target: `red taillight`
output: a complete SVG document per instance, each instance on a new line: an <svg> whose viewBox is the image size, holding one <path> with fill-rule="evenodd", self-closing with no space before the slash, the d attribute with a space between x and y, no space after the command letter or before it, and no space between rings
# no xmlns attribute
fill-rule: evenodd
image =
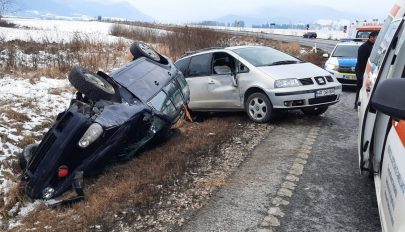
<svg viewBox="0 0 405 232"><path fill-rule="evenodd" d="M58 172L58 176L61 178L65 177L69 174L68 167L65 165L63 165L59 167Z"/></svg>

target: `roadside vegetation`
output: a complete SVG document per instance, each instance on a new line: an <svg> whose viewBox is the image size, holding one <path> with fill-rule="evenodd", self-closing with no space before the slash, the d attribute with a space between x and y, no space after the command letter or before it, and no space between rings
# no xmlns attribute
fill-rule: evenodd
<svg viewBox="0 0 405 232"><path fill-rule="evenodd" d="M107 45L103 43L94 41L76 33L71 42L63 43L57 43L51 42L45 37L42 42L28 41L7 41L0 39L0 75L10 73L33 76L35 77L44 76L56 78L64 78L74 65L79 65L87 68L91 70L96 70L100 69L107 70L120 65L124 64L128 51L128 44L123 41Z"/></svg>
<svg viewBox="0 0 405 232"><path fill-rule="evenodd" d="M222 118L215 117L200 123L181 122L175 126L182 132L164 143L142 153L132 160L106 168L100 175L85 180L86 199L81 203L65 208L52 209L42 204L26 215L18 215L19 209L32 203L22 194L23 186L17 185L10 190L7 196L0 195L1 200L7 197L8 201L0 200L0 214L3 219L3 229L8 229L6 221L18 219L21 224L13 228L14 231L26 231L30 229L53 231L67 230L74 231L109 231L120 226L123 221L129 224L141 216L157 214L155 207L161 199L171 193L167 189L177 185L176 181L197 166L210 161L218 154L218 149L221 144L231 141L233 135L241 133L243 129L244 117L234 116ZM73 66L77 64L94 71L101 69L108 71L122 66L131 60L129 49L130 44L124 39L111 44L107 44L93 41L78 33L72 41L64 43L54 43L44 38L43 42L6 41L0 37L0 78L6 75L19 76L36 82L41 76L63 79ZM157 31L166 28L154 27L148 29L128 25L115 24L111 29L111 35L134 40L141 40L151 44L161 53L175 60L186 52L211 47L220 47L253 44L270 46L307 61L320 65L324 62L321 53L312 53L311 48L261 38L236 36L208 29L189 27L168 27L165 32ZM24 124L31 119L28 115L0 104L0 115L9 117L9 121L0 121L4 127L15 128L16 136L23 136L17 141L12 141L13 145L21 149L28 144L40 140L40 136L20 134ZM9 178L17 182L21 172L15 159L6 161L1 164L11 170ZM53 119L49 119L31 130L45 131L51 126ZM49 94L60 95L67 89L51 89ZM35 108L35 102L29 102L22 106ZM7 140L9 135L0 133L0 139ZM212 188L217 188L221 184L215 183Z"/></svg>

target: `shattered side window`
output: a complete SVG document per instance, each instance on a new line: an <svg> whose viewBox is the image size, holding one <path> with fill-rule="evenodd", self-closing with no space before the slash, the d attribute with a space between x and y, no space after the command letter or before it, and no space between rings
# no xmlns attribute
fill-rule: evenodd
<svg viewBox="0 0 405 232"><path fill-rule="evenodd" d="M167 96L165 92L161 91L154 97L150 100L150 105L157 110L160 111L165 114L171 118L173 118L176 116L177 112L175 107L168 96Z"/></svg>
<svg viewBox="0 0 405 232"><path fill-rule="evenodd" d="M179 109L181 108L183 104L183 100L181 90L177 85L174 79L173 81L166 86L165 85L164 90L167 94L172 100L172 101L175 105L177 109Z"/></svg>
<svg viewBox="0 0 405 232"><path fill-rule="evenodd" d="M182 75L183 74L178 74L176 77L176 78L182 89L183 94L185 98L186 99L187 99L190 93L189 88L186 81Z"/></svg>

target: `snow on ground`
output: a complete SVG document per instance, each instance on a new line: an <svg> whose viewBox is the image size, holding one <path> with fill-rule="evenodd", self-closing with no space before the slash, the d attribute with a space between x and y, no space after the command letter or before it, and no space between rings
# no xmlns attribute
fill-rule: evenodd
<svg viewBox="0 0 405 232"><path fill-rule="evenodd" d="M11 188L18 184L12 179L8 178L9 175L15 176L15 173L6 165L8 160L16 160L18 153L22 152L23 147L19 147L19 143L26 137L40 138L45 133L48 128L43 126L52 123L56 115L66 109L73 94L70 90L69 83L66 79L61 80L42 77L36 81L8 76L0 79L0 158L0 195L6 204L8 201L7 194ZM17 117L13 117L13 113L9 112L16 112L20 115L24 115L23 120ZM26 214L26 211L34 207L28 205L20 212ZM14 207L17 212L18 205Z"/></svg>
<svg viewBox="0 0 405 232"><path fill-rule="evenodd" d="M93 21L54 20L34 19L12 18L4 18L8 21L17 24L21 28L6 28L0 27L0 39L7 41L15 40L16 39L26 41L32 41L41 42L45 41L54 42L69 42L78 35L83 36L89 40L97 42L114 43L123 38L110 35L109 36L111 28L114 24L112 23ZM168 31L135 26L129 26L141 30L146 30L151 31L159 35L166 33Z"/></svg>

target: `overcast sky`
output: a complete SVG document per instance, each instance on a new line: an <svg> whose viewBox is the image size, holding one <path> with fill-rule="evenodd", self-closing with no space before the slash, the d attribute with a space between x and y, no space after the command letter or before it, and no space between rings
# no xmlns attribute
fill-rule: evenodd
<svg viewBox="0 0 405 232"><path fill-rule="evenodd" d="M151 16L159 21L178 22L197 21L207 19L212 19L231 14L244 16L251 15L260 8L273 6L282 4L286 6L299 4L300 5L306 4L328 6L343 11L347 11L355 13L360 13L371 18L377 18L384 19L393 5L398 0L284 0L280 1L270 0L213 0L89 0L101 3L126 1L133 5L144 13ZM316 12L306 12L309 14L316 14Z"/></svg>

